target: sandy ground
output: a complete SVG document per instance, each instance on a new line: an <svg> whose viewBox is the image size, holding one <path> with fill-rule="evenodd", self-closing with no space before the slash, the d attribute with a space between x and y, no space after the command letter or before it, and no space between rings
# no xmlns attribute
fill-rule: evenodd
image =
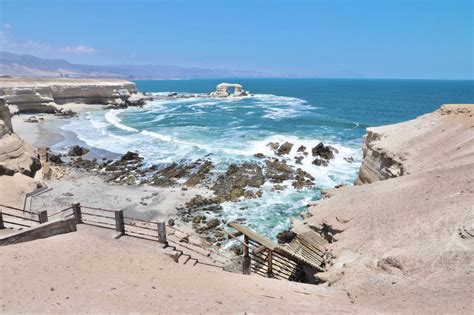
<svg viewBox="0 0 474 315"><path fill-rule="evenodd" d="M47 209L53 211L60 210L69 206L73 203L79 202L83 205L117 210L122 209L127 215L142 219L155 220L167 220L170 218L176 218L176 207L183 205L197 194L208 196L212 194L210 190L203 188L189 188L184 191L179 188L167 188L148 186L128 186L108 184L104 182L101 178L93 174L81 171L70 170L65 176L58 180L45 181L52 190L32 198L31 207L34 210Z"/></svg>
<svg viewBox="0 0 474 315"><path fill-rule="evenodd" d="M37 188L38 182L31 178L23 175L17 172L14 176L0 176L0 204L19 208L23 208L25 194L34 190Z"/></svg>
<svg viewBox="0 0 474 315"><path fill-rule="evenodd" d="M81 225L78 232L6 247L0 251L0 306L3 313L27 312L32 313L157 313L165 314L190 313L220 313L224 314L245 313L330 313L334 311L366 313L366 309L351 303L345 292L321 287L229 273L213 268L193 267L175 264L168 256L161 253L154 242L141 241L127 236L115 241L110 231Z"/></svg>

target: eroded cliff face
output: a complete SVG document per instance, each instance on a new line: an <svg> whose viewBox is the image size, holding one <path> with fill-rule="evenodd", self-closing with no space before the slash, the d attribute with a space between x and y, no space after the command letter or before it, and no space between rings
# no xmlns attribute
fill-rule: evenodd
<svg viewBox="0 0 474 315"><path fill-rule="evenodd" d="M131 82L123 80L97 80L75 79L43 79L11 78L0 78L0 94L7 102L11 106L15 106L18 112L53 112L58 109L54 106L69 103L106 104L121 105L128 100L133 95L137 94L137 90L135 84Z"/></svg>
<svg viewBox="0 0 474 315"><path fill-rule="evenodd" d="M32 177L35 175L36 171L40 169L41 165L36 157L36 153L33 147L26 142L13 132L13 130L8 109L4 100L0 98L0 176L5 175L12 176L16 173L20 173L27 176Z"/></svg>
<svg viewBox="0 0 474 315"><path fill-rule="evenodd" d="M378 181L403 175L404 171L402 162L398 160L392 153L385 150L377 145L382 136L374 130L369 129L368 128L363 147L363 158L358 177L356 179L354 184L359 185Z"/></svg>
<svg viewBox="0 0 474 315"><path fill-rule="evenodd" d="M442 106L439 110L406 122L369 129L365 139L364 156L358 183L373 183L369 185L346 186L324 192L324 199L312 204L303 215L303 220L293 220L293 232L300 233L315 231L330 242L327 246L325 272L315 275L325 285L346 291L351 300L358 304L369 303L379 304L396 300L398 305L432 305L433 310L443 306L447 300L456 299L456 305L462 305L458 312L472 304L472 296L468 295L473 280L471 263L474 252L474 214L472 206L474 198L473 182L474 170L474 104L452 104Z"/></svg>

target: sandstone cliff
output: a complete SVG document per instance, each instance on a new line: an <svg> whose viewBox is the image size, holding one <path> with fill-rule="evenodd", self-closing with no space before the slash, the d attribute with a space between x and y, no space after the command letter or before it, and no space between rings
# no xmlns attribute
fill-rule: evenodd
<svg viewBox="0 0 474 315"><path fill-rule="evenodd" d="M38 187L39 183L34 180L35 173L40 169L41 165L36 157L36 153L33 147L27 143L17 135L13 131L10 118L10 113L6 105L4 100L0 98L0 204L4 204L17 207L21 206L24 194L33 190Z"/></svg>
<svg viewBox="0 0 474 315"><path fill-rule="evenodd" d="M417 119L397 124L372 128L368 128L363 147L363 159L358 177L354 184L364 184L399 176L446 163L450 160L456 160L464 151L459 151L458 147L463 143L472 139L472 131L466 124L472 110L471 105L454 104L441 106L436 112L419 117Z"/></svg>
<svg viewBox="0 0 474 315"><path fill-rule="evenodd" d="M294 222L294 231L300 233L309 230L316 230L332 242L328 247L327 272L316 275L327 285L345 291L353 303L377 306L380 313L396 307L398 313L411 308L421 309L425 312L464 312L472 307L472 285L474 278L472 271L472 260L474 256L474 188L474 105L444 105L437 111L403 123L369 129L366 139L364 159L359 182L371 182L370 185L348 186L328 191L325 199L309 207L304 220Z"/></svg>
<svg viewBox="0 0 474 315"><path fill-rule="evenodd" d="M121 105L133 96L137 95L137 90L134 83L124 80L118 80L108 79L104 80L82 79L48 79L8 78L0 78L0 97L4 98L10 106L15 106L19 112L53 112L57 110L56 105L71 103L100 104L108 104Z"/></svg>

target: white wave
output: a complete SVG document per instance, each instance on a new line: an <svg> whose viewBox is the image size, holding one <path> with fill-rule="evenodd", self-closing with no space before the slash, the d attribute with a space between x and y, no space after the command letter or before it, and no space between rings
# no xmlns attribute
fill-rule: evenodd
<svg viewBox="0 0 474 315"><path fill-rule="evenodd" d="M117 116L125 110L111 110L104 115L105 119L111 124L120 129L132 132L138 132L138 130L134 128L127 126L121 123L121 118L120 120Z"/></svg>
<svg viewBox="0 0 474 315"><path fill-rule="evenodd" d="M303 139L295 136L283 135L274 135L261 140L251 142L249 148L245 151L246 155L252 155L256 153L262 153L267 156L286 159L288 164L296 168L301 168L315 177L317 185L324 188L328 188L341 183L351 183L355 177L359 168L362 155L359 143L352 146L343 145L339 143L330 141L321 141L324 139ZM321 142L333 147L338 150L334 158L330 161L328 166L317 166L311 163L316 158L312 157L311 149ZM277 142L281 144L287 141L294 144L288 155L278 156L267 144L271 142ZM306 147L307 157L296 150L302 145ZM295 158L299 156L305 156L301 163L303 164L297 164ZM344 159L351 157L355 160L352 164Z"/></svg>
<svg viewBox="0 0 474 315"><path fill-rule="evenodd" d="M165 142L169 142L186 146L191 147L203 148L203 146L199 145L200 144L180 140L180 139L168 135L164 135L156 132L145 130L144 130L140 132L140 134L155 138Z"/></svg>
<svg viewBox="0 0 474 315"><path fill-rule="evenodd" d="M168 117L166 116L168 115L158 115L152 120L150 121L153 122L158 122L163 120Z"/></svg>
<svg viewBox="0 0 474 315"><path fill-rule="evenodd" d="M169 136L160 134L155 132L144 130L140 132L141 134L152 137L158 139L162 141L169 142L176 142L174 141L176 140Z"/></svg>
<svg viewBox="0 0 474 315"><path fill-rule="evenodd" d="M97 119L98 118L92 117L89 120L93 127L98 130L101 131L107 127L109 125L105 122Z"/></svg>
<svg viewBox="0 0 474 315"><path fill-rule="evenodd" d="M278 120L285 118L291 118L301 116L309 109L312 108L306 101L295 97L291 97L279 96L271 94L257 94L253 97L258 101L257 105L263 108L265 113L262 117L267 119Z"/></svg>
<svg viewBox="0 0 474 315"><path fill-rule="evenodd" d="M203 102L199 102L194 104L192 104L187 107L192 108L200 108L205 107L212 106L216 105L220 103L219 101L207 101Z"/></svg>

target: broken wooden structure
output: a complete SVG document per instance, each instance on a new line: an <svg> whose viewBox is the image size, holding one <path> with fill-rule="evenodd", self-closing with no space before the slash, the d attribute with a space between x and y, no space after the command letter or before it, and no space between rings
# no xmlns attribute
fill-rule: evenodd
<svg viewBox="0 0 474 315"><path fill-rule="evenodd" d="M305 233L299 234L288 244L278 244L248 228L236 222L232 222L228 225L238 231L230 237L235 239L239 234L244 236L243 247L243 267L242 272L245 274L255 273L262 276L293 281L311 283L315 283L314 273L325 271L323 258L327 241L314 232L310 231Z"/></svg>

